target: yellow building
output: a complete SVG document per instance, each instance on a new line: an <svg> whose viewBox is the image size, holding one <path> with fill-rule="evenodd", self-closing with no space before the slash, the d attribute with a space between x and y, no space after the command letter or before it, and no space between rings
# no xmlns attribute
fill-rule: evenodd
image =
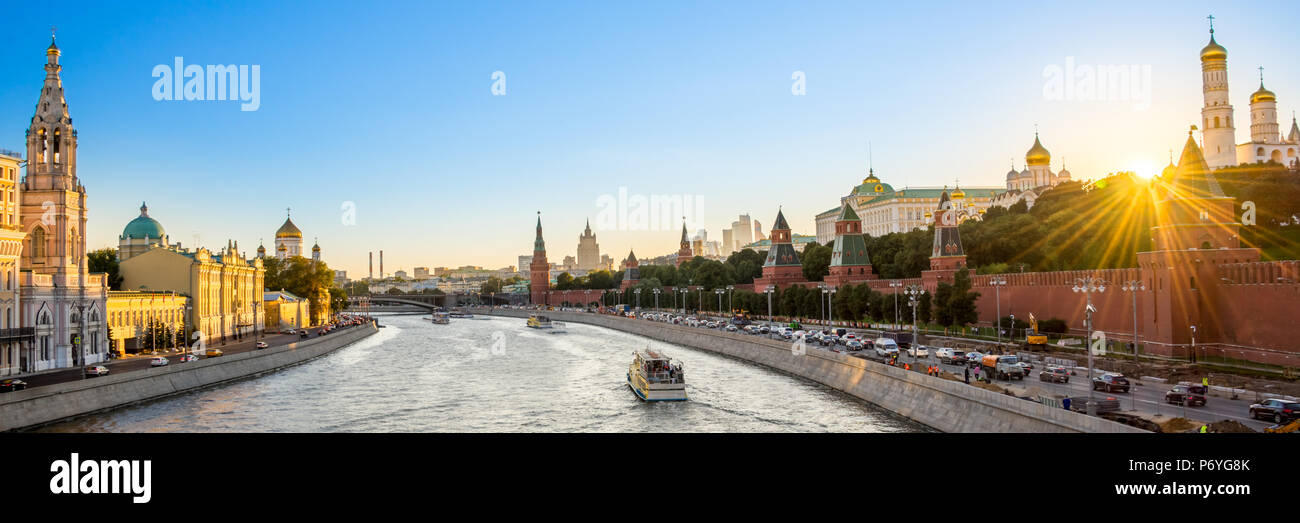
<svg viewBox="0 0 1300 523"><path fill-rule="evenodd" d="M18 317L19 297L17 281L22 247L25 234L21 228L18 212L19 208L17 184L22 158L20 153L0 149L0 375L12 375L22 371L21 361L22 349L33 342L32 329L23 330Z"/></svg>
<svg viewBox="0 0 1300 523"><path fill-rule="evenodd" d="M264 293L265 328L270 331L280 331L307 327L311 325L310 304L309 300L304 299L286 291L285 290Z"/></svg>
<svg viewBox="0 0 1300 523"><path fill-rule="evenodd" d="M185 320L189 297L172 292L150 291L110 291L107 300L107 310L110 345L111 349L121 355L131 352L185 345L187 332ZM148 337L148 329L152 326L162 329L161 336Z"/></svg>
<svg viewBox="0 0 1300 523"><path fill-rule="evenodd" d="M200 331L209 344L244 338L264 329L263 304L264 271L261 259L246 259L237 253L237 244L227 242L228 246L217 254L202 248L194 250L174 248L154 247L142 253L121 260L119 264L123 290L140 291L167 291L188 296L191 302L186 317L187 340L193 343L195 330Z"/></svg>

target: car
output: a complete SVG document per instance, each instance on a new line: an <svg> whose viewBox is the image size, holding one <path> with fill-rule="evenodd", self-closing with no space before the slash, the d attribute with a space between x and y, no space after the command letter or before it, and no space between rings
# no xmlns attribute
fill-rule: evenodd
<svg viewBox="0 0 1300 523"><path fill-rule="evenodd" d="M858 351L863 349L863 345L861 341L857 340L848 340L845 344L847 349L851 351Z"/></svg>
<svg viewBox="0 0 1300 523"><path fill-rule="evenodd" d="M205 356L210 358L213 357L221 357L224 353L220 349L212 348L208 348L205 352Z"/></svg>
<svg viewBox="0 0 1300 523"><path fill-rule="evenodd" d="M1128 381L1122 374L1108 373L1095 377L1092 384L1093 390L1099 390L1107 392L1117 392L1127 393L1130 389L1130 385Z"/></svg>
<svg viewBox="0 0 1300 523"><path fill-rule="evenodd" d="M936 356L942 363L955 364L961 364L966 362L966 354L964 350L949 348L940 348L935 352Z"/></svg>
<svg viewBox="0 0 1300 523"><path fill-rule="evenodd" d="M169 360L165 357L155 357L150 360L151 367L156 367L165 366L169 364Z"/></svg>
<svg viewBox="0 0 1300 523"><path fill-rule="evenodd" d="M300 338L308 338L309 334L308 330L304 329L303 329L299 331L299 334Z"/></svg>
<svg viewBox="0 0 1300 523"><path fill-rule="evenodd" d="M729 324L725 326L725 330L728 332L738 332L740 328L733 324Z"/></svg>
<svg viewBox="0 0 1300 523"><path fill-rule="evenodd" d="M1064 383L1068 383L1070 376L1068 369L1062 366L1049 366L1039 373L1040 381L1046 381Z"/></svg>
<svg viewBox="0 0 1300 523"><path fill-rule="evenodd" d="M262 341L257 341L255 345L255 349L265 349L269 347L269 343Z"/></svg>
<svg viewBox="0 0 1300 523"><path fill-rule="evenodd" d="M1165 402L1173 404L1185 404L1191 406L1199 405L1203 407L1206 403L1206 387L1199 385L1177 385L1165 394Z"/></svg>
<svg viewBox="0 0 1300 523"><path fill-rule="evenodd" d="M965 359L966 363L973 367L979 366L985 354L977 351L973 351L965 353Z"/></svg>
<svg viewBox="0 0 1300 523"><path fill-rule="evenodd" d="M178 362L182 363L189 362L197 361L199 359L196 355L192 354L184 354L179 357Z"/></svg>
<svg viewBox="0 0 1300 523"><path fill-rule="evenodd" d="M1034 367L1032 363L1023 360L1018 363L1022 368L1022 376L1029 376Z"/></svg>
<svg viewBox="0 0 1300 523"><path fill-rule="evenodd" d="M0 382L0 393L6 392L10 392L18 390L23 390L27 387L27 383L19 379L7 379Z"/></svg>
<svg viewBox="0 0 1300 523"><path fill-rule="evenodd" d="M93 365L85 368L85 374L89 376L100 376L104 375L109 374L109 370L107 367L100 365Z"/></svg>
<svg viewBox="0 0 1300 523"><path fill-rule="evenodd" d="M1249 408L1251 418L1256 419L1262 418L1271 420L1279 424L1291 421L1300 417L1300 403L1287 401L1279 399L1269 399L1257 404L1252 404Z"/></svg>
<svg viewBox="0 0 1300 523"><path fill-rule="evenodd" d="M917 345L913 345L907 349L907 354L912 357L917 358L928 358L930 353L928 348L924 346Z"/></svg>
<svg viewBox="0 0 1300 523"><path fill-rule="evenodd" d="M282 331L283 334L293 335L297 334L296 330L292 329L289 329L285 331Z"/></svg>

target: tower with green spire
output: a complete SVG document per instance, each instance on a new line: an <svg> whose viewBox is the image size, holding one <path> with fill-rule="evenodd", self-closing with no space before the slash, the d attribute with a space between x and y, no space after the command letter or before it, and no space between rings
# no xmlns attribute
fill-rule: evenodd
<svg viewBox="0 0 1300 523"><path fill-rule="evenodd" d="M871 263L861 228L861 220L847 201L842 204L841 212L835 224L836 234L832 248L832 256L828 274L823 280L828 284L837 286L876 278L871 269Z"/></svg>
<svg viewBox="0 0 1300 523"><path fill-rule="evenodd" d="M529 286L532 304L547 304L546 296L549 289L549 264L546 258L545 245L543 238L542 225L540 221L540 211L538 211L533 257L530 267L530 279Z"/></svg>
<svg viewBox="0 0 1300 523"><path fill-rule="evenodd" d="M791 230L780 209L770 232L770 247L762 271L761 277L754 280L754 287L756 292L762 292L767 286L784 287L792 283L806 282L802 272L802 265L797 252L794 248L792 242Z"/></svg>

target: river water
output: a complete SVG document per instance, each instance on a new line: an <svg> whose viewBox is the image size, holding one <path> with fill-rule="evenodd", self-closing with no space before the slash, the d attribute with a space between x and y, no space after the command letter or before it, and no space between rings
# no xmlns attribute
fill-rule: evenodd
<svg viewBox="0 0 1300 523"><path fill-rule="evenodd" d="M526 329L525 320L512 318L454 319L450 325L435 325L417 316L391 316L380 319L387 327L367 339L310 362L262 376L44 427L47 432L767 432L927 432L925 427L821 385L738 360L595 326L569 323L567 334ZM634 349L648 346L684 363L690 401L642 403L626 385L626 372Z"/></svg>

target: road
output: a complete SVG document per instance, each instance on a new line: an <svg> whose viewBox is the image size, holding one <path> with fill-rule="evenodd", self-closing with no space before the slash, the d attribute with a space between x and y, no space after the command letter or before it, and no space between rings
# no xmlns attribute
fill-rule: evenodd
<svg viewBox="0 0 1300 523"><path fill-rule="evenodd" d="M82 368L70 368L58 371L19 378L30 388L65 382L82 380ZM151 368L150 362L153 356L141 355L118 359L99 364L107 367L110 371L108 376ZM224 344L208 344L207 348L216 348L222 350L225 356L254 350L255 338L250 337L245 339ZM319 327L308 329L310 338L302 338L297 335L270 333L264 334L261 340L267 342L270 347L285 345L293 342L316 337ZM186 353L182 349L168 352L161 352L157 355L166 357L171 361L170 365L184 365L179 362L179 356ZM89 376L84 379L93 379L96 377ZM198 355L201 360L207 356Z"/></svg>

